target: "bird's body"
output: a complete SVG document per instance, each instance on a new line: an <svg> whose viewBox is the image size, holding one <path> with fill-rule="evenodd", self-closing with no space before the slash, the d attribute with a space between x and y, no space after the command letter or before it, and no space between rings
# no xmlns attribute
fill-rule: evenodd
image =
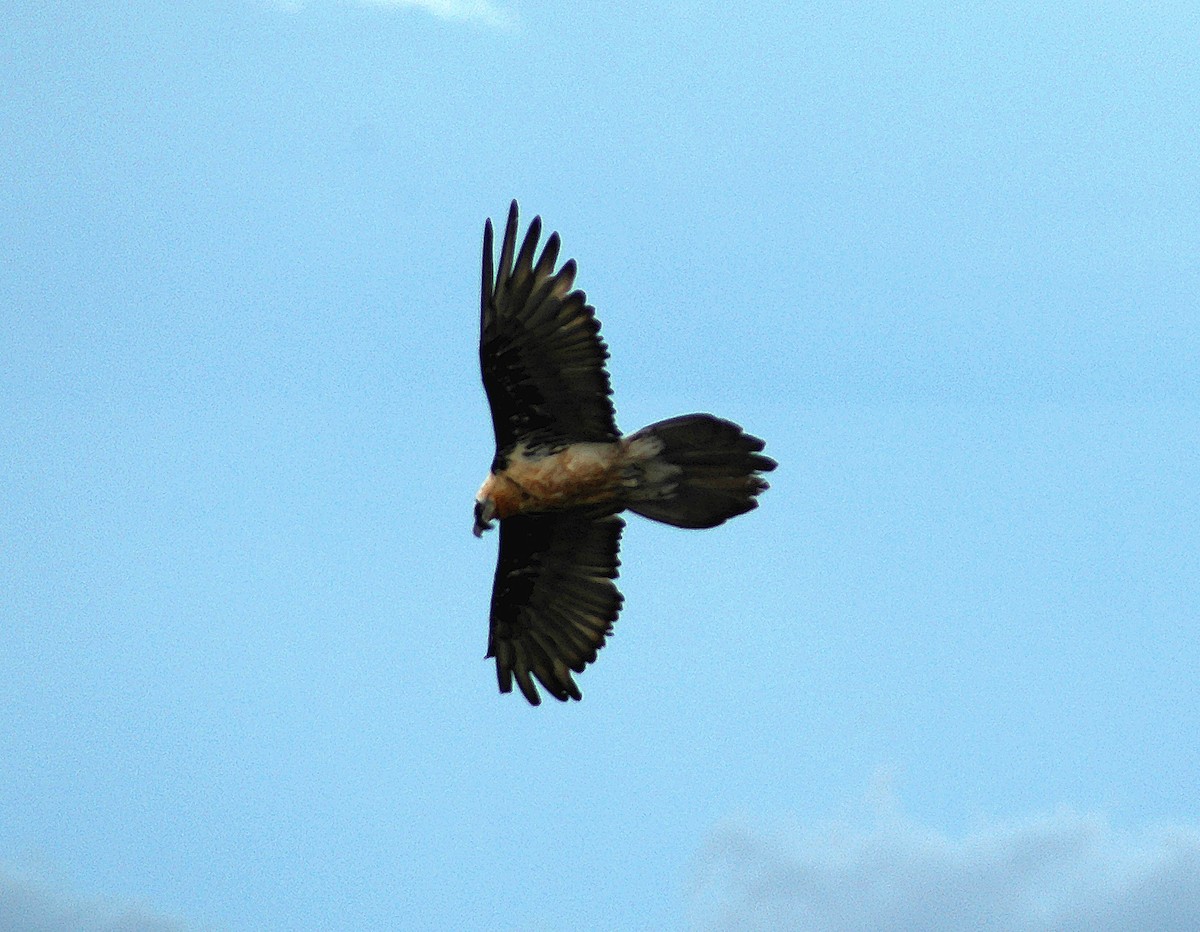
<svg viewBox="0 0 1200 932"><path fill-rule="evenodd" d="M496 505L496 517L502 519L518 514L543 512L576 505L600 503L612 499L619 486L624 452L622 443L579 442L555 451L541 451L520 445L509 454L501 472L489 474L477 496L478 500L492 499Z"/></svg>
<svg viewBox="0 0 1200 932"><path fill-rule="evenodd" d="M501 519L518 514L547 512L565 508L633 500L640 494L645 497L679 473L679 469L655 460L663 445L652 436L635 436L612 442L577 442L557 449L539 450L519 443L507 456L500 473L491 472L476 496L478 501L494 500L496 508L495 516Z"/></svg>
<svg viewBox="0 0 1200 932"><path fill-rule="evenodd" d="M759 474L775 468L774 461L760 453L764 443L730 422L703 413L668 419L625 437L616 428L605 361L607 354L594 313L582 291L571 290L576 270L572 260L555 270L560 239L554 233L534 264L541 220L535 218L518 253L516 248L517 204L512 202L497 271L493 271L492 223L485 226L481 314L480 361L498 446L490 473L475 498L475 532L478 537L499 518L501 543L492 600L488 657L495 657L501 692L511 691L513 677L530 704L540 703L534 679L559 700L582 697L569 673L583 671L610 634L623 600L615 585L619 539L624 523L618 514L627 509L654 520L686 528L713 527L756 506L756 496L768 487Z"/></svg>

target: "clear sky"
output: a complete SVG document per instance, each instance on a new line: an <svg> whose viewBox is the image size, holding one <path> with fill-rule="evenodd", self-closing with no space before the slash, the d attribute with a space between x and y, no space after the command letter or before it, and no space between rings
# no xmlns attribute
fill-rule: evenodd
<svg viewBox="0 0 1200 932"><path fill-rule="evenodd" d="M481 0L29 4L8 4L0 45L0 926L6 930L807 929L1193 930L1200 926L1200 28L1193 3L846 4ZM684 532L632 518L621 554L625 612L571 705L501 696L484 655L496 538L471 536L472 499L494 452L476 358L480 234L514 199L561 234L608 337L619 425L625 429L695 410L742 422L780 463L759 510L714 531Z"/></svg>

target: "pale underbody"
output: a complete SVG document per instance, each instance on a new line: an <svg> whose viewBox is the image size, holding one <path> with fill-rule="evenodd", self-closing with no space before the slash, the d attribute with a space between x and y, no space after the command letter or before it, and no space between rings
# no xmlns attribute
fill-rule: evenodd
<svg viewBox="0 0 1200 932"><path fill-rule="evenodd" d="M543 512L664 493L664 487L679 471L678 467L654 459L662 449L662 442L651 436L634 436L613 442L578 442L550 455L532 452L520 443L507 458L507 466L499 473L490 473L477 494L477 502L492 502L495 516L502 519L519 514Z"/></svg>

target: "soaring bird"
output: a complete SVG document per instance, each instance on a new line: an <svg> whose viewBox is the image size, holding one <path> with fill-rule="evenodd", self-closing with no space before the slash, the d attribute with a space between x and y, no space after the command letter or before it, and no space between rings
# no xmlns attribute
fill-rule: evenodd
<svg viewBox="0 0 1200 932"><path fill-rule="evenodd" d="M582 699L571 672L582 673L611 633L624 599L615 585L624 509L679 528L710 528L757 507L756 497L769 486L760 474L774 469L777 463L761 453L765 443L728 421L704 413L663 420L624 437L616 427L606 360L609 354L593 309L582 290L573 290L577 264L571 259L556 270L561 239L553 232L535 262L541 221L535 217L517 251L518 204L512 201L498 263L494 268L492 220L485 223L482 271L480 354L482 377L493 420L496 454L474 505L474 533L478 537L499 519L500 543L491 604L487 657L495 659L500 692L509 693L514 679L529 704L541 703L535 679L557 700Z"/></svg>

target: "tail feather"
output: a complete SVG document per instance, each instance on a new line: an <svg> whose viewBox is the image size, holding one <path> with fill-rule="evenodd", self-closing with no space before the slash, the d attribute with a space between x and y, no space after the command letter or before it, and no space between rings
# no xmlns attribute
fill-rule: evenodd
<svg viewBox="0 0 1200 932"><path fill-rule="evenodd" d="M756 496L768 488L768 483L758 474L774 470L776 462L760 452L765 446L764 441L745 433L737 424L706 414L693 414L670 419L648 426L627 439L638 466L636 481L629 495L629 509L648 518L683 528L706 528L718 525L757 506Z"/></svg>

